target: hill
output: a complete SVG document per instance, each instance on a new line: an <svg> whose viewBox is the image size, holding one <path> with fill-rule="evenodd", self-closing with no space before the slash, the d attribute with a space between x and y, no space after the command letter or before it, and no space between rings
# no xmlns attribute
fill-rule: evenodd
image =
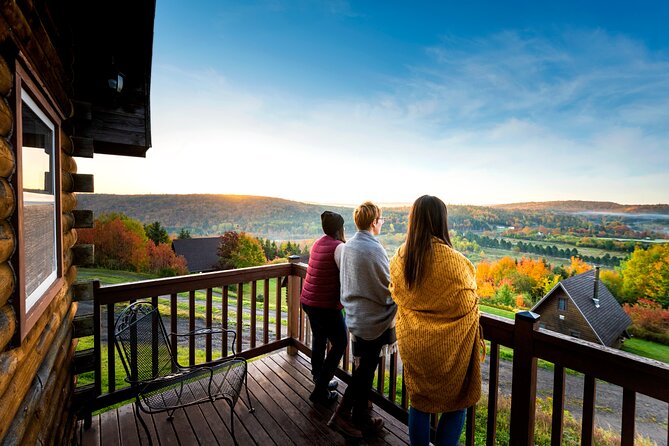
<svg viewBox="0 0 669 446"><path fill-rule="evenodd" d="M216 235L232 229L237 229L253 233L260 236L279 239L288 238L308 238L320 232L320 214L326 209L334 210L347 217L351 215L351 208L309 204L276 198L240 195L219 195L203 194L181 195L174 194L164 195L124 195L102 194L78 194L78 208L93 210L95 215L112 212L125 214L146 224L157 221L167 228L168 232L176 233L183 228L189 229L193 235Z"/></svg>
<svg viewBox="0 0 669 446"><path fill-rule="evenodd" d="M660 214L669 215L669 204L642 205L632 204L628 205L611 202L587 201L569 200L566 201L528 202L494 205L490 206L497 209L528 211L549 211L571 213L589 212L596 213L648 214Z"/></svg>

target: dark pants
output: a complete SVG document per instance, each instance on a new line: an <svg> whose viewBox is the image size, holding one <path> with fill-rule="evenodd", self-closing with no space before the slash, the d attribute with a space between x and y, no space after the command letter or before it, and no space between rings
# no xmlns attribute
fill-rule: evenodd
<svg viewBox="0 0 669 446"><path fill-rule="evenodd" d="M355 342L356 344L354 354L360 357L359 365L353 370L351 382L347 388L344 395L344 404L352 406L354 420L360 420L368 417L368 404L369 394L373 381L375 371L379 363L381 348L388 343L388 337L386 332L385 334L376 339L369 341L360 338L356 338Z"/></svg>
<svg viewBox="0 0 669 446"><path fill-rule="evenodd" d="M343 315L341 310L315 307L302 304L302 307L308 316L312 332L312 355L311 360L312 372L316 385L316 390L325 390L328 384L333 377L336 370L346 348L348 340L347 335L347 329ZM325 353L328 339L331 344L331 348L326 357Z"/></svg>

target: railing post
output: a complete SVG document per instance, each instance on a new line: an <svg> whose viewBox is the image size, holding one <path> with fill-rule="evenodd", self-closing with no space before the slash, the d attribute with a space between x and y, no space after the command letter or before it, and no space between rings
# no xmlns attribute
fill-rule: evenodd
<svg viewBox="0 0 669 446"><path fill-rule="evenodd" d="M291 273L288 277L287 300L288 312L288 318L287 322L288 326L288 337L296 340L299 336L299 322L300 300L300 291L299 287L300 281L300 277L292 273L292 270ZM290 264L297 264L300 260L300 256L292 255L288 257ZM290 355L297 355L297 349L293 346L287 346L287 353Z"/></svg>
<svg viewBox="0 0 669 446"><path fill-rule="evenodd" d="M512 393L510 431L510 444L516 446L534 445L535 406L536 400L536 374L537 360L533 353L533 335L539 324L540 315L529 311L517 312L515 318L513 347L514 351L513 357Z"/></svg>

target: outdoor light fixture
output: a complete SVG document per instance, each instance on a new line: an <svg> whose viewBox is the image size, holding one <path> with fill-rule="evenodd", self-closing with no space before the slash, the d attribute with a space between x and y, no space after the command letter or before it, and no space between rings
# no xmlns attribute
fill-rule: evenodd
<svg viewBox="0 0 669 446"><path fill-rule="evenodd" d="M125 75L115 69L110 76L107 81L109 89L117 93L121 93L124 85Z"/></svg>

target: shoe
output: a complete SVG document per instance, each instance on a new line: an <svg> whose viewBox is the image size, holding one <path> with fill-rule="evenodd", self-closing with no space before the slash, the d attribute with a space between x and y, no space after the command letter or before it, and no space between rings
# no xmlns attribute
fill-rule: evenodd
<svg viewBox="0 0 669 446"><path fill-rule="evenodd" d="M325 390L324 392L315 390L310 394L309 398L312 402L324 405L330 405L337 401L338 397L337 393L333 391Z"/></svg>
<svg viewBox="0 0 669 446"><path fill-rule="evenodd" d="M327 389L331 391L335 391L338 387L338 381L334 380L331 380L328 384Z"/></svg>
<svg viewBox="0 0 669 446"><path fill-rule="evenodd" d="M381 431L384 425L384 420L378 417L369 416L365 416L357 419L353 419L353 423L357 428L363 432L368 433L377 433Z"/></svg>
<svg viewBox="0 0 669 446"><path fill-rule="evenodd" d="M350 414L348 417L340 414L336 411L329 420L327 424L331 429L337 430L347 437L358 439L362 439L363 435L362 431L354 426L350 419Z"/></svg>

